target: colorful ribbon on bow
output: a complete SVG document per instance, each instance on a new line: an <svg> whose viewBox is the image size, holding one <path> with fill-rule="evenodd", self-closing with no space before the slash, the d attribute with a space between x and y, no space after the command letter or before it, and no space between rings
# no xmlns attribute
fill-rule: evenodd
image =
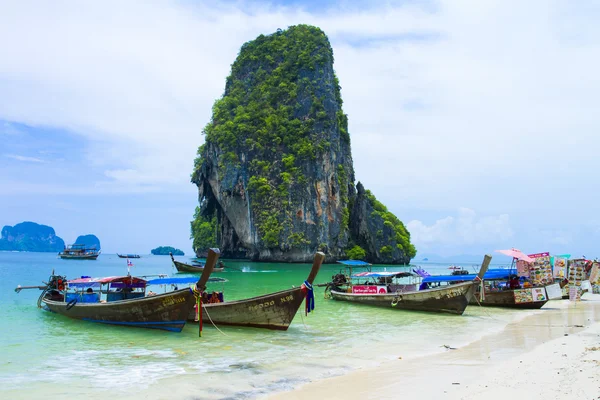
<svg viewBox="0 0 600 400"><path fill-rule="evenodd" d="M301 287L302 291L305 296L306 300L305 307L305 316L309 313L314 310L315 302L313 287L308 281L304 281L304 282Z"/></svg>

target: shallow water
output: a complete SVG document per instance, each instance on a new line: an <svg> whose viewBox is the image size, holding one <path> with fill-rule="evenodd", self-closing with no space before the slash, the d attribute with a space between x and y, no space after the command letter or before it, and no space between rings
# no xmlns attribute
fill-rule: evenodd
<svg viewBox="0 0 600 400"><path fill-rule="evenodd" d="M359 367L372 366L397 357L407 358L443 351L444 344L455 347L471 343L488 333L501 330L512 320L528 315L533 312L468 307L463 316L410 312L366 307L323 299L323 288L316 288L316 310L307 316L300 311L287 332L281 332L250 328L219 327L220 331L205 323L203 337L198 338L198 325L188 324L181 333L105 325L73 320L38 309L36 303L40 290L24 290L18 294L12 290L18 285L37 285L48 278L52 270L70 278L86 275L97 276L121 275L126 273L126 260L104 253L96 261L60 260L55 254L0 252L0 306L4 312L0 324L0 398L22 397L37 398L46 395L85 394L87 398L101 398L108 394L120 396L143 390L149 397L190 398L252 398L271 392L290 389L308 381L341 374ZM231 300L264 294L302 284L310 269L308 264L273 264L225 261L232 268L213 275L226 278L230 282L215 284L208 289L225 290L225 298ZM168 256L147 256L133 260L132 275L163 274L176 275ZM315 283L324 282L340 270L339 265L324 265ZM421 264L432 273L448 273L447 265ZM399 271L402 267L387 267Z"/></svg>

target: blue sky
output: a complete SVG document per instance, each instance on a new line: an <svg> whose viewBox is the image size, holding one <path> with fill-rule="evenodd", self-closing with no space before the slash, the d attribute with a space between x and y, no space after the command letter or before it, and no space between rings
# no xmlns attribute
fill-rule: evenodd
<svg viewBox="0 0 600 400"><path fill-rule="evenodd" d="M225 79L241 45L258 35L303 22L321 27L330 37L352 140L356 177L407 224L420 253L445 255L487 252L513 246L528 252L552 251L599 256L600 222L596 205L600 190L597 162L599 143L600 43L599 8L595 2L537 1L450 1L324 2L295 0L286 2L228 1L224 3L184 1L75 3L4 2L0 6L0 188L0 226L29 220L50 225L69 243L79 234L94 233L100 237L105 252L146 252L159 245L173 245L191 253L188 226L196 204L196 190L189 180L196 148L203 142L202 127L209 121L212 104L223 92Z"/></svg>

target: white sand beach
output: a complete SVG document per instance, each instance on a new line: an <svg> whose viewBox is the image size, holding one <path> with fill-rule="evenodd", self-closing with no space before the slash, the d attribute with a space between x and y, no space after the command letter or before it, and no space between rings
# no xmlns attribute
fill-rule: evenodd
<svg viewBox="0 0 600 400"><path fill-rule="evenodd" d="M399 358L374 368L358 370L345 375L309 383L293 391L271 395L268 399L303 399L308 398L349 399L396 399L404 397L419 399L505 399L518 396L529 399L600 399L600 319L600 296L586 294L582 302L551 301L539 312L522 320L508 325L502 332L488 335L462 348L445 349L441 354L409 359Z"/></svg>

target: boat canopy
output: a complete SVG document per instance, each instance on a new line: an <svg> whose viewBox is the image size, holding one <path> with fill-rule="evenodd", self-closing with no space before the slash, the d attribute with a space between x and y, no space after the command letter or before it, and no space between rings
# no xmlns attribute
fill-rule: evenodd
<svg viewBox="0 0 600 400"><path fill-rule="evenodd" d="M198 281L198 277L168 277L166 278L160 278L154 279L147 281L147 285L155 285L176 284L184 284L195 283ZM228 280L224 278L214 277L208 278L208 282L228 282Z"/></svg>
<svg viewBox="0 0 600 400"><path fill-rule="evenodd" d="M397 272L383 271L379 271L377 272L363 272L352 275L352 278L358 278L371 277L375 278L380 277L406 277L413 276L415 275L409 272Z"/></svg>
<svg viewBox="0 0 600 400"><path fill-rule="evenodd" d="M111 288L146 288L147 281L140 278L129 276L112 276L110 277L102 277L98 278L84 277L67 281L69 287L82 287L86 288L91 287L99 287L104 284L110 284Z"/></svg>
<svg viewBox="0 0 600 400"><path fill-rule="evenodd" d="M423 278L422 283L452 282L471 281L476 279L477 275L475 274L470 274L466 275L442 275L430 276ZM506 269L491 269L486 272L484 276L484 280L491 280L508 279L510 276L515 274L516 270Z"/></svg>
<svg viewBox="0 0 600 400"><path fill-rule="evenodd" d="M371 264L361 260L341 260L336 262L349 266L370 266Z"/></svg>

